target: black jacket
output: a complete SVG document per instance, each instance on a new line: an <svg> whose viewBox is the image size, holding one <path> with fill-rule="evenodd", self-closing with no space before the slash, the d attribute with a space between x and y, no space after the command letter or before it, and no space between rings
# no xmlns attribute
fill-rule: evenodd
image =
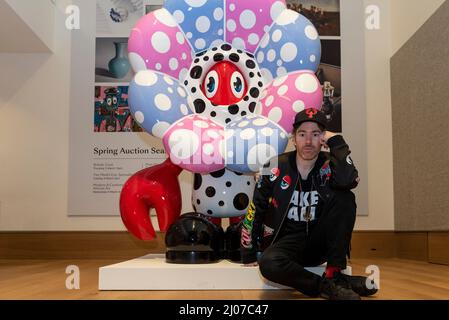
<svg viewBox="0 0 449 320"><path fill-rule="evenodd" d="M296 162L296 151L278 155L276 164L271 160L267 163L256 185L252 202L250 204L243 223L241 238L241 250L243 263L249 263L257 261L257 253L261 251L275 241L287 213L289 204L299 178ZM358 172L349 156L350 151L348 146L341 135L336 135L328 140L329 152L320 152L313 168L310 173L312 182L316 189L325 206L332 198L336 189L347 190L355 188L359 182Z"/></svg>

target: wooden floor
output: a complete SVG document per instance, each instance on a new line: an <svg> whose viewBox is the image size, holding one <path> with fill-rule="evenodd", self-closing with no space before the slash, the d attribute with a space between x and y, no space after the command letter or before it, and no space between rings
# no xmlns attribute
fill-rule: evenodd
<svg viewBox="0 0 449 320"><path fill-rule="evenodd" d="M111 260L3 260L0 263L0 299L163 299L229 299L233 300L250 299L307 299L306 297L292 290L274 291L247 290L243 291L108 291L98 291L98 267L119 262ZM439 265L416 261L395 259L354 259L350 261L354 274L364 274L367 265L377 265L380 270L380 290L378 294L366 299L449 299L449 266ZM80 270L80 290L68 290L65 286L66 276L65 270L68 265L77 265Z"/></svg>

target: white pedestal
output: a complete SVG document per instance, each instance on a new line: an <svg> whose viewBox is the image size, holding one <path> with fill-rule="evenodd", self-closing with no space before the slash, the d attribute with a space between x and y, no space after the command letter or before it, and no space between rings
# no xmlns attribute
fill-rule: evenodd
<svg viewBox="0 0 449 320"><path fill-rule="evenodd" d="M244 267L242 264L234 263L228 260L222 260L216 263L208 264L175 264L165 263L165 254L150 254L142 257L120 263L99 268L99 290L254 290L291 289L268 281L262 277L258 267ZM324 266L305 268L321 276L324 271ZM344 273L351 274L351 268L348 266Z"/></svg>

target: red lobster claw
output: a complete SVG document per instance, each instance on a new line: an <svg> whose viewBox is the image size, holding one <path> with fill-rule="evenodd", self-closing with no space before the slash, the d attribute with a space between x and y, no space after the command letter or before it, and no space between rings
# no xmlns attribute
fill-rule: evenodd
<svg viewBox="0 0 449 320"><path fill-rule="evenodd" d="M182 170L168 159L161 164L141 170L130 177L123 186L120 197L120 210L122 219L129 232L141 240L153 240L156 236L149 214L149 209L155 208L160 230L165 232L169 227L180 215L182 206L180 186L177 178Z"/></svg>

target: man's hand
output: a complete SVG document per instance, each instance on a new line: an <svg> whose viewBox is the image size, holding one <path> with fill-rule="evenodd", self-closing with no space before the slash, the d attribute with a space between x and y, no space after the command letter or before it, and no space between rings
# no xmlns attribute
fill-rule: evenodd
<svg viewBox="0 0 449 320"><path fill-rule="evenodd" d="M337 135L337 133L334 133L330 131L324 131L322 137L321 142L322 144L325 149L329 149L328 144L327 146L327 141L331 138Z"/></svg>
<svg viewBox="0 0 449 320"><path fill-rule="evenodd" d="M249 264L244 264L244 267L253 267L258 265L258 264L257 260L256 262L248 263Z"/></svg>

